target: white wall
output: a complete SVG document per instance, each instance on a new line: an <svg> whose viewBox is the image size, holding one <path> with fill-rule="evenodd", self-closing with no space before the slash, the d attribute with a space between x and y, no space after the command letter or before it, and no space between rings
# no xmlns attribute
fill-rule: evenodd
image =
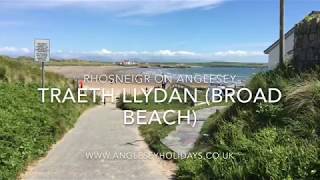
<svg viewBox="0 0 320 180"><path fill-rule="evenodd" d="M272 49L269 53L268 60L268 67L269 69L273 69L278 66L279 60L279 43L277 46ZM285 58L288 59L292 57L292 54L288 54L288 52L293 50L294 46L294 34L293 32L290 36L285 39L285 51L286 53Z"/></svg>

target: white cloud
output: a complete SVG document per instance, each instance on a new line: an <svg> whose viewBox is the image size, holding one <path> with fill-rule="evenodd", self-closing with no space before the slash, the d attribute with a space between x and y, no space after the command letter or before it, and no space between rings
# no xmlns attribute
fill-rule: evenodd
<svg viewBox="0 0 320 180"><path fill-rule="evenodd" d="M25 53L30 53L30 50L27 48L21 48L21 51Z"/></svg>
<svg viewBox="0 0 320 180"><path fill-rule="evenodd" d="M97 54L102 55L108 55L112 54L112 51L105 49L101 49L101 50L97 52Z"/></svg>
<svg viewBox="0 0 320 180"><path fill-rule="evenodd" d="M126 56L193 56L197 54L195 52L187 51L177 51L167 50L149 51L112 51L104 48L98 51L85 51L80 53L84 55L86 54L91 55L110 56L119 56L117 57Z"/></svg>
<svg viewBox="0 0 320 180"><path fill-rule="evenodd" d="M0 47L0 53L7 53L11 54L13 53L22 54L26 54L32 52L27 48L19 48L11 46L7 46L3 47Z"/></svg>
<svg viewBox="0 0 320 180"><path fill-rule="evenodd" d="M129 59L152 60L173 60L177 61L182 60L186 60L190 61L197 60L209 61L216 60L239 61L255 60L257 59L264 60L267 58L262 51L251 51L237 50L219 51L212 53L202 53L190 51L180 50L168 50L168 49L153 51L113 51L106 49L102 49L98 51L83 52L81 53L82 57L90 57L96 59L108 59L117 60L129 58Z"/></svg>
<svg viewBox="0 0 320 180"><path fill-rule="evenodd" d="M118 1L112 0L11 0L9 1L0 1L0 6L10 8L47 8L64 7L68 7L75 8L73 7L90 8L99 8L107 11L114 12L121 16L144 15L154 15L178 11L198 8L205 9L209 9L227 0L116 0Z"/></svg>
<svg viewBox="0 0 320 180"><path fill-rule="evenodd" d="M116 60L131 59L149 61L168 61L183 62L206 61L212 61L216 60L221 61L251 62L265 62L267 56L261 51L230 50L226 51L218 51L213 53L197 52L182 50L171 50L167 49L151 51L113 51L106 48L99 49L101 50L85 51L80 52L72 50L51 50L52 54L51 54L53 58L61 58L68 59L75 58L84 59L107 60ZM25 55L32 56L33 52L27 48L19 48L11 46L6 46L4 47L0 47L0 54L10 55L17 56Z"/></svg>
<svg viewBox="0 0 320 180"><path fill-rule="evenodd" d="M256 51L233 50L225 51L220 51L213 53L197 52L181 50L171 50L167 49L154 51L114 51L103 49L99 51L93 51L89 53L83 53L82 58L96 59L115 60L131 59L149 61L171 61L178 62L213 61L224 61L245 62L266 62L267 56L262 53L264 52ZM104 51L106 53L100 53Z"/></svg>
<svg viewBox="0 0 320 180"><path fill-rule="evenodd" d="M192 56L196 54L196 53L188 51L179 51L163 50L159 50L159 51L152 53L155 55L170 56Z"/></svg>
<svg viewBox="0 0 320 180"><path fill-rule="evenodd" d="M130 7L122 14L123 16L140 15L151 15L162 14L177 11L192 9L198 8L207 9L208 7L212 7L221 3L224 0L142 0L140 1L135 1L135 3Z"/></svg>
<svg viewBox="0 0 320 180"><path fill-rule="evenodd" d="M225 56L236 57L243 57L258 56L262 56L265 54L261 51L252 51L236 50L229 50L227 51L219 51L214 53L215 56L220 56L227 57Z"/></svg>
<svg viewBox="0 0 320 180"><path fill-rule="evenodd" d="M6 47L0 47L0 52L14 52L18 50L14 47L4 46Z"/></svg>

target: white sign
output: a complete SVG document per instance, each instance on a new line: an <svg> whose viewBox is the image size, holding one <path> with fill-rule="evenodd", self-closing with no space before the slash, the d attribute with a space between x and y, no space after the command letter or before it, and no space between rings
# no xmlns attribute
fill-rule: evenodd
<svg viewBox="0 0 320 180"><path fill-rule="evenodd" d="M38 39L34 41L34 55L35 61L44 62L48 62L50 59L50 40L48 39Z"/></svg>

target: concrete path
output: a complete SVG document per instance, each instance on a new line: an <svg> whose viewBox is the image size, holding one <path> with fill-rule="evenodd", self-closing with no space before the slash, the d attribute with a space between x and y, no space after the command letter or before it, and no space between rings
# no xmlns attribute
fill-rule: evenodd
<svg viewBox="0 0 320 180"><path fill-rule="evenodd" d="M145 153L151 153L141 137L140 137L136 126L127 126L123 125L123 114L121 110L114 108L114 104L96 107L85 112L80 118L73 129L66 134L61 141L54 145L45 158L36 163L33 167L29 167L27 172L20 178L30 180L46 180L50 179L59 180L86 179L100 180L105 179L112 180L110 179L125 180L133 179L146 180L164 180L170 178L170 173L165 167L169 167L165 162L154 155L147 158L139 158L139 160L135 160L124 158L117 159L120 155L115 153L123 152L131 155L135 153L137 155ZM110 154L104 156L108 158L99 158L99 153ZM92 158L92 153L96 153L96 158ZM91 152L91 159L89 155Z"/></svg>
<svg viewBox="0 0 320 180"><path fill-rule="evenodd" d="M188 153L194 146L194 144L199 137L200 135L200 131L204 123L208 118L209 116L213 114L218 110L222 110L226 106L214 106L216 107L212 107L203 109L196 111L197 119L197 121L195 127L192 127L193 122L189 124L188 125L186 121L182 121L180 125L177 126L175 131L173 131L165 138L160 141L172 150L178 153Z"/></svg>

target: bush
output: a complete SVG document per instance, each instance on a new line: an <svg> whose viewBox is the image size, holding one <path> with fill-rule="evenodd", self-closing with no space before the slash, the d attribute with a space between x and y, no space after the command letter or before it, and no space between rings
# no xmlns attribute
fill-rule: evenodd
<svg viewBox="0 0 320 180"><path fill-rule="evenodd" d="M124 111L125 107L125 103L121 100L123 100L123 94L120 94L119 98L117 99L116 100L116 107L120 109L123 109Z"/></svg>
<svg viewBox="0 0 320 180"><path fill-rule="evenodd" d="M2 67L1 65L0 70L0 81L7 81L6 72L6 67Z"/></svg>
<svg viewBox="0 0 320 180"><path fill-rule="evenodd" d="M277 105L265 103L259 103L257 106L256 115L258 116L256 117L257 121L261 122L261 123L270 125L273 123L277 123L278 120L281 119L283 110L282 105ZM264 126L266 126L265 124Z"/></svg>

